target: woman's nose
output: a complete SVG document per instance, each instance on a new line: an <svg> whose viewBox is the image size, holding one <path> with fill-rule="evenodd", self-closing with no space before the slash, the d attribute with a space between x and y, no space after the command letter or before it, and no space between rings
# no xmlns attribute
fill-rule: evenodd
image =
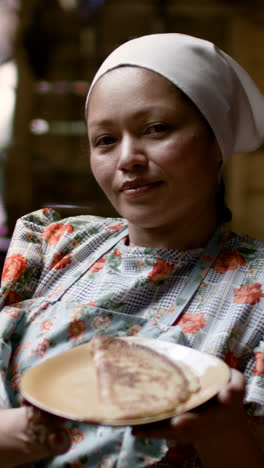
<svg viewBox="0 0 264 468"><path fill-rule="evenodd" d="M125 135L121 140L119 157L118 164L118 169L123 170L130 170L135 167L146 166L147 164L147 157L145 151L142 144L139 139L131 135Z"/></svg>

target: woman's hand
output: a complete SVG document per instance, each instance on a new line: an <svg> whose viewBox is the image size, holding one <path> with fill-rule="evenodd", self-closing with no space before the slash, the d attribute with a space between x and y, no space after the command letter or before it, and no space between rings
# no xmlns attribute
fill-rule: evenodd
<svg viewBox="0 0 264 468"><path fill-rule="evenodd" d="M61 419L43 412L31 406L21 406L23 407L12 409L0 409L0 452L1 468L12 468L27 463L32 462L66 452L70 446L70 439Z"/></svg>
<svg viewBox="0 0 264 468"><path fill-rule="evenodd" d="M215 468L225 466L225 468L237 466L242 467L264 467L264 454L253 435L243 408L243 400L245 392L245 383L243 375L239 372L232 369L230 381L212 400L193 411L178 416L164 422L151 424L139 427L135 427L133 432L135 436L139 437L158 438L165 438L178 444L194 444L199 452L203 462L203 466Z"/></svg>

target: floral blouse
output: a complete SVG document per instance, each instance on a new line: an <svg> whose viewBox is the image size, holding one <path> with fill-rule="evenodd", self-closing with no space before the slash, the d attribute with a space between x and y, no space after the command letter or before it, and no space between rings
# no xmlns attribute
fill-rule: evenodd
<svg viewBox="0 0 264 468"><path fill-rule="evenodd" d="M25 216L18 220L3 270L1 296L3 309L0 315L0 339L2 344L0 357L2 377L2 405L9 404L16 407L21 376L28 368L56 354L88 340L95 333L118 335L136 335L147 321L155 326L161 316L174 312L177 295L188 279L193 268L203 253L202 248L183 251L129 246L123 230L126 226L126 220L91 216L79 216L61 220L56 212L50 209L44 209ZM245 407L250 417L261 422L264 415L264 334L263 317L264 293L264 244L246 236L240 236L223 229L222 234L223 248L211 267L205 268L203 281L187 307L167 333L167 337L198 350L218 356L228 364L244 373L247 381ZM70 452L38 466L61 467L86 467L110 468L123 466L117 461L121 443L115 443L110 429L104 447L100 447L100 427L68 422L73 444ZM157 466L200 467L192 448L179 449L171 446L166 456ZM161 458L154 446L142 456L143 463L134 466L149 466ZM116 244L100 256L100 248L118 234L119 238ZM77 274L86 259L94 257L94 263L81 274ZM92 443L92 436L99 447L96 459ZM117 330L112 318L114 312L120 324ZM52 302L55 297L57 302L51 311L47 305ZM206 253L202 262L207 263Z"/></svg>

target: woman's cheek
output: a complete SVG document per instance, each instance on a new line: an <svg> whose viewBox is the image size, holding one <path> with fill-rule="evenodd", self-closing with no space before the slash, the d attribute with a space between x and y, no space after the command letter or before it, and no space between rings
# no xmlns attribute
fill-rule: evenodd
<svg viewBox="0 0 264 468"><path fill-rule="evenodd" d="M153 149L153 156L159 159L162 165L167 165L167 167L176 168L180 168L182 164L188 164L188 160L189 158L193 159L192 156L194 152L194 148L190 141L182 137L178 137L177 139L164 143Z"/></svg>
<svg viewBox="0 0 264 468"><path fill-rule="evenodd" d="M96 171L93 171L93 174L97 182L103 190L106 190L109 185L110 181L113 177L112 178L111 173L109 176L107 169L102 168L103 169L98 170L97 168Z"/></svg>
<svg viewBox="0 0 264 468"><path fill-rule="evenodd" d="M114 166L113 161L106 157L91 156L90 160L90 164L92 172L95 178L100 185L106 181L113 176Z"/></svg>

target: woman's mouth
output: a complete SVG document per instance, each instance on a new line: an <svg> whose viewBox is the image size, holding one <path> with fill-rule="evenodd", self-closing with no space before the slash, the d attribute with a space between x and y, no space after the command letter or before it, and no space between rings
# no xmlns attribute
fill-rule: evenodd
<svg viewBox="0 0 264 468"><path fill-rule="evenodd" d="M151 191L155 189L160 186L163 182L161 181L158 181L154 182L130 182L123 184L120 191L127 197L132 198L142 195Z"/></svg>

